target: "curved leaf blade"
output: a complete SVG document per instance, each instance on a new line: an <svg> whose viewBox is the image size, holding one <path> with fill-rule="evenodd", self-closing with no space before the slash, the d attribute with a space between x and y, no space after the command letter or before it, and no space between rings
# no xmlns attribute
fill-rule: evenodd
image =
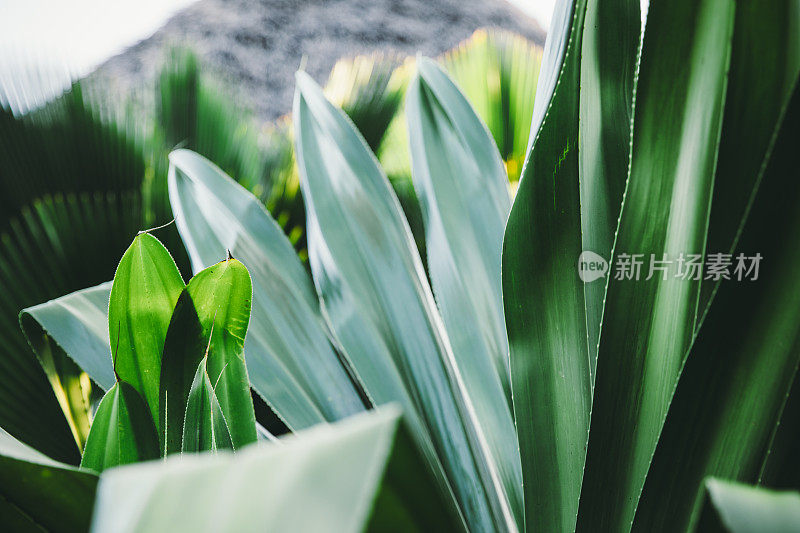
<svg viewBox="0 0 800 533"><path fill-rule="evenodd" d="M194 303L202 329L202 339L208 339L207 362L207 375L213 385L212 389L216 396L227 423L233 445L238 448L256 440L255 417L244 353L244 344L249 322L252 296L252 285L247 268L236 259L230 258L198 272L185 288ZM206 364L201 364L205 370Z"/></svg>
<svg viewBox="0 0 800 533"><path fill-rule="evenodd" d="M638 67L638 57L641 29L640 3L627 0L588 1L580 51L580 96L578 148L580 187L582 250L594 252L607 259L611 257L628 169L630 151L632 107L634 88L634 74ZM584 283L586 314L592 377L594 383L601 322L606 286L606 278Z"/></svg>
<svg viewBox="0 0 800 533"><path fill-rule="evenodd" d="M233 450L234 446L226 419L207 370L207 357L204 357L198 366L188 397L183 428L182 451L187 452L214 451L227 448Z"/></svg>
<svg viewBox="0 0 800 533"><path fill-rule="evenodd" d="M582 249L578 146L578 123L580 68L579 54L586 1L557 3L545 51L536 98L530 151L506 228L502 256L502 277L506 324L510 348L511 378L523 473L526 530L573 531L582 479L591 405L591 383L584 290L576 271L577 261Z"/></svg>
<svg viewBox="0 0 800 533"><path fill-rule="evenodd" d="M126 382L118 381L105 395L98 406L84 450L81 467L99 472L115 466L158 458L159 454L158 436L148 406L137 391Z"/></svg>
<svg viewBox="0 0 800 533"><path fill-rule="evenodd" d="M152 419L157 425L159 420L159 389L162 352L171 316L184 285L175 263L166 248L154 237L146 232L136 237L121 259L115 275L110 295L108 320L111 344L116 357L115 368L120 380L128 383L139 392L149 407Z"/></svg>
<svg viewBox="0 0 800 533"><path fill-rule="evenodd" d="M696 495L707 475L749 483L759 482L764 462L768 456L800 359L800 288L796 279L796 267L800 259L800 250L786 244L800 237L800 215L796 206L800 200L800 183L791 175L800 163L795 142L800 134L800 90L795 89L793 100L785 115L777 144L739 241L737 252L749 257L758 253L763 255L756 280L733 278L722 282L694 340L675 392L647 477L634 521L635 530L651 532L687 529L697 520ZM681 468L675 468L676 461L680 461Z"/></svg>
<svg viewBox="0 0 800 533"><path fill-rule="evenodd" d="M413 402L411 414L424 422L428 435L414 424L423 450L430 438L467 521L477 528L512 527L513 523L471 406L463 391L462 382L409 229L387 179L361 136L342 112L327 102L321 90L306 73L298 72L294 109L296 153L308 215L309 247L312 270L333 327L366 391L377 405L387 401ZM438 470L435 459L431 457L431 468Z"/></svg>
<svg viewBox="0 0 800 533"><path fill-rule="evenodd" d="M701 280L676 277L679 254L704 254L731 45L735 3L730 0L711 0L686 2L651 3L643 45L634 111L632 159L614 249L615 259L627 254L631 266L638 257L673 260L666 272L652 271L637 278L635 268L622 277L616 267L608 284L598 356L587 459L578 520L578 531L628 530L684 359L692 338L697 315Z"/></svg>
<svg viewBox="0 0 800 533"><path fill-rule="evenodd" d="M81 290L23 310L20 315L21 326L33 349L38 353L43 339L42 335L46 335L56 344L96 383L104 390L111 388L115 382L114 372L110 352L108 325L108 307L112 282L107 282L97 286Z"/></svg>
<svg viewBox="0 0 800 533"><path fill-rule="evenodd" d="M429 271L434 292L467 393L471 396L478 420L486 431L486 436L518 525L523 523L522 477L516 433L511 410L508 351L502 305L500 270L500 256L505 221L510 208L507 176L493 139L460 91L432 61L421 57L418 61L418 73L408 88L406 106L414 183L419 197L425 224Z"/></svg>

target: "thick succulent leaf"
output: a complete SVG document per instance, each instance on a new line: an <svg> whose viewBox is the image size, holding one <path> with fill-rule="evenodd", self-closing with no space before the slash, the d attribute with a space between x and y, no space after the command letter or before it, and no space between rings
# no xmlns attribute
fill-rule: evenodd
<svg viewBox="0 0 800 533"><path fill-rule="evenodd" d="M574 527L583 468L591 402L590 372L583 287L576 271L577 260L581 252L581 231L578 164L578 123L579 55L586 1L557 3L545 53L546 58L537 91L536 106L545 106L546 112L535 113L532 146L506 228L502 259L502 277L506 323L510 347L511 379L523 472L526 530L569 531ZM560 79L549 81L552 73L552 69ZM553 49L560 43L564 50Z"/></svg>
<svg viewBox="0 0 800 533"><path fill-rule="evenodd" d="M695 531L713 533L791 533L800 530L800 495L797 491L787 492L779 492L711 478L705 482L706 495L701 518Z"/></svg>
<svg viewBox="0 0 800 533"><path fill-rule="evenodd" d="M467 40L441 58L442 65L464 93L477 113L486 124L494 139L506 164L509 179L515 182L520 176L530 134L535 93L542 59L542 47L515 34L494 29L490 30L479 29Z"/></svg>
<svg viewBox="0 0 800 533"><path fill-rule="evenodd" d="M81 466L98 472L119 465L154 459L159 456L158 436L148 406L138 392L130 385L123 381L119 381L110 388L101 401L95 414L84 451Z"/></svg>
<svg viewBox="0 0 800 533"><path fill-rule="evenodd" d="M71 466L54 461L20 442L0 428L0 523L6 531L47 531L71 533L77 531L86 531L89 527L98 479L94 473L80 470Z"/></svg>
<svg viewBox="0 0 800 533"><path fill-rule="evenodd" d="M234 455L222 452L212 455L172 457L161 463L129 466L104 473L99 490L92 532L146 532L166 529L174 532L310 531L356 532L372 526L378 531L382 525L410 530L458 531L462 528L456 516L447 514L448 509L399 420L399 410L384 408L332 425L323 425L283 439L277 444L260 444L247 447Z"/></svg>
<svg viewBox="0 0 800 533"><path fill-rule="evenodd" d="M193 300L188 290L183 289L172 315L165 340L161 364L159 414L160 418L159 431L160 447L163 455L181 452L187 401L194 384L197 379L198 368L204 357L208 343Z"/></svg>
<svg viewBox="0 0 800 533"><path fill-rule="evenodd" d="M207 357L204 357L198 366L187 399L183 429L182 452L216 451L220 449L234 449L230 430L207 369Z"/></svg>
<svg viewBox="0 0 800 533"><path fill-rule="evenodd" d="M434 293L452 345L454 356L499 470L507 496L514 510L517 523L522 524L522 477L516 433L512 416L507 345L501 295L500 258L504 226L510 207L507 176L492 138L465 98L435 63L422 57L418 62L419 72L409 87L406 105L414 179L425 222L429 272Z"/></svg>
<svg viewBox="0 0 800 533"><path fill-rule="evenodd" d="M800 249L786 244L800 239L800 182L791 175L800 163L796 145L800 130L800 91L796 90L791 107L787 110L776 146L735 252L749 257L762 254L757 280L733 278L722 282L694 341L678 384L646 481L634 524L635 529L649 532L683 530L696 518L695 498L705 477L714 476L750 483L758 482L800 360L800 286L796 278Z"/></svg>
<svg viewBox="0 0 800 533"><path fill-rule="evenodd" d="M20 315L21 326L33 349L38 355L45 347L45 343L56 344L96 383L104 390L108 390L115 382L113 367L110 351L108 324L108 306L112 282L107 282L97 286L77 291L48 302L24 309Z"/></svg>
<svg viewBox="0 0 800 533"><path fill-rule="evenodd" d="M514 526L500 489L496 471L486 451L486 443L464 387L407 224L388 181L365 142L346 116L326 100L320 88L304 72L298 73L294 107L296 153L308 218L309 254L316 282L335 332L370 397L377 404L398 400L411 413L412 423L424 448L429 436L467 521L479 530ZM419 426L420 419L429 433ZM434 471L439 467L432 461Z"/></svg>
<svg viewBox="0 0 800 533"><path fill-rule="evenodd" d="M202 330L202 339L208 339L209 347L207 353L207 372L227 422L233 444L237 448L256 440L255 417L244 353L244 344L249 322L252 296L252 284L246 267L238 260L229 258L197 273L185 288L194 303Z"/></svg>
<svg viewBox="0 0 800 533"><path fill-rule="evenodd" d="M590 251L606 259L610 259L626 181L630 150L632 103L635 71L637 67L641 28L640 6L638 2L627 0L588 1L581 47L580 99L578 147L583 251ZM593 381L596 367L597 351L606 285L606 276L584 284L591 368Z"/></svg>
<svg viewBox="0 0 800 533"><path fill-rule="evenodd" d="M252 323L245 344L251 385L292 429L300 429L322 422L340 419L363 409L363 405L353 384L329 341L316 294L307 273L284 234L259 201L204 158L185 149L172 152L169 180L170 197L177 224L196 271L215 263L227 249L247 267L251 275L253 288Z"/></svg>
<svg viewBox="0 0 800 533"><path fill-rule="evenodd" d="M753 199L753 193L761 178L771 150L776 123L792 91L792 87L800 72L800 3L796 0L777 0L767 3L752 1L737 2L734 34L723 125L721 135L707 247L709 253L727 252L732 249ZM701 309L705 308L717 283L708 282L702 287Z"/></svg>
<svg viewBox="0 0 800 533"><path fill-rule="evenodd" d="M677 278L680 254L704 254L705 243L733 29L734 1L725 0L686 1L650 4L641 58L634 117L632 158L614 251L615 261L624 254L631 254L630 260L647 260L637 281L636 274L617 279L619 270L613 266L607 292L597 364L589 443L578 521L579 531L624 530L630 527L640 493L693 332L698 309L699 280ZM673 261L665 271L649 271L651 258Z"/></svg>
<svg viewBox="0 0 800 533"><path fill-rule="evenodd" d="M179 296L184 287L184 283L172 257L160 241L148 233L140 233L122 257L114 277L109 304L109 326L110 342L115 359L115 368L120 380L128 383L139 392L147 404L153 419L157 424L159 420L159 388L162 351L171 316Z"/></svg>

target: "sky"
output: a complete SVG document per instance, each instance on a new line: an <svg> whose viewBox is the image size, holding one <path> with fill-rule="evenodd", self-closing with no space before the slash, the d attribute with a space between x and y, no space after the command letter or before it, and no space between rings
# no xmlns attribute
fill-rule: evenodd
<svg viewBox="0 0 800 533"><path fill-rule="evenodd" d="M87 74L105 60L153 33L175 12L195 0L0 0L0 94L9 95L12 109L22 111L32 108L63 91L73 79ZM546 30L555 0L509 0L538 21Z"/></svg>

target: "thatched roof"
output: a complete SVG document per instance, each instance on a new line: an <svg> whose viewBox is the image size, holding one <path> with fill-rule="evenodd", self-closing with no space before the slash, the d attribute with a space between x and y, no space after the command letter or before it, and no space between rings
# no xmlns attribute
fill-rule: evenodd
<svg viewBox="0 0 800 533"><path fill-rule="evenodd" d="M377 51L414 55L418 52L428 55L440 54L466 38L479 27L496 27L516 32L540 44L544 42L544 33L536 22L503 0L201 0L175 15L157 33L103 64L89 79L103 83L104 89L121 94L126 94L152 80L169 47L175 44L187 44L197 52L204 65L216 71L225 84L236 89L243 105L251 109L263 120L271 120L289 111L294 87L294 73L305 56L305 70L319 81L324 82L335 61L342 57Z"/></svg>

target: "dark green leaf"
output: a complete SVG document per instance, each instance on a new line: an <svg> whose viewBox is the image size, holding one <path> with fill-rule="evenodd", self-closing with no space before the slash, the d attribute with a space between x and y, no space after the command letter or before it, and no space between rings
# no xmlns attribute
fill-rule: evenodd
<svg viewBox="0 0 800 533"><path fill-rule="evenodd" d="M511 379L523 472L526 529L530 531L571 531L574 527L583 470L591 404L591 386L584 290L576 270L581 248L581 217L579 192L578 123L581 36L586 1L557 3L546 48L535 104L532 146L506 228L502 259L502 277L506 323L510 347Z"/></svg>
<svg viewBox="0 0 800 533"><path fill-rule="evenodd" d="M648 474L634 525L639 531L680 531L696 519L695 496L706 476L714 476L751 483L758 481L800 359L800 289L796 275L800 249L786 244L800 238L800 182L791 175L800 163L795 143L800 131L800 91L796 90L773 154L740 239L737 252L749 257L762 254L757 280L733 278L722 282L692 346L682 373Z"/></svg>
<svg viewBox="0 0 800 533"><path fill-rule="evenodd" d="M97 475L52 460L18 441L0 428L0 524L5 531L46 531L70 533L88 530L93 506L97 481Z"/></svg>
<svg viewBox="0 0 800 533"><path fill-rule="evenodd" d="M749 0L737 2L729 79L726 94L725 112L721 135L707 246L708 253L726 252L732 249L738 237L769 158L776 126L800 71L800 4L795 0L775 0L767 3ZM717 283L707 282L702 286L701 309L705 308Z"/></svg>
<svg viewBox="0 0 800 533"><path fill-rule="evenodd" d="M161 364L159 413L160 419L160 445L163 455L181 452L187 401L194 382L197 378L198 367L204 356L208 342L191 296L185 288L179 298L171 318L165 341Z"/></svg>
<svg viewBox="0 0 800 533"><path fill-rule="evenodd" d="M578 140L581 211L582 250L593 252L606 259L610 259L626 180L630 152L631 124L634 73L637 67L641 27L640 3L630 0L588 1L582 40L581 53L579 132ZM584 284L592 380L595 374L600 328L606 285L606 276Z"/></svg>
<svg viewBox="0 0 800 533"><path fill-rule="evenodd" d="M694 329L698 311L699 279L677 277L680 254L704 254L732 35L735 3L731 0L685 1L650 4L641 58L634 112L632 160L614 248L614 261L629 253L630 262L646 260L639 276L618 278L619 269L613 266L607 292L598 357L588 450L578 521L578 531L625 530L630 527L642 487ZM651 258L671 260L666 271L650 270Z"/></svg>

